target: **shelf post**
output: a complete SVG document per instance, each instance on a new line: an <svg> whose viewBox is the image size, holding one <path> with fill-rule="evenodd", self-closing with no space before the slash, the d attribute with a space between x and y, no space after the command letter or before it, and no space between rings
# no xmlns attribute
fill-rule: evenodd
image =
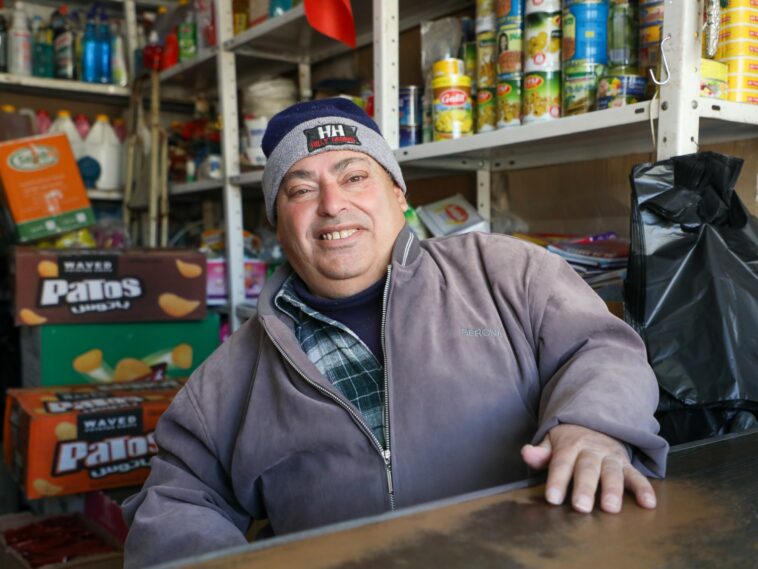
<svg viewBox="0 0 758 569"><path fill-rule="evenodd" d="M673 156L698 152L699 122L700 57L701 51L702 19L702 0L666 0L662 38L670 38L664 45L663 50L670 72L670 80L660 87L660 100L657 142L657 160L663 160ZM666 73L662 63L658 79L665 81Z"/></svg>
<svg viewBox="0 0 758 569"><path fill-rule="evenodd" d="M479 213L486 221L491 222L491 181L492 177L491 170L489 168L477 170L477 209Z"/></svg>
<svg viewBox="0 0 758 569"><path fill-rule="evenodd" d="M223 191L226 255L227 287L230 324L232 330L236 330L241 324L236 308L245 301L244 274L243 220L241 187L230 182L230 177L240 175L239 156L239 136L237 102L235 54L223 49L223 44L233 36L232 0L217 0L215 4L217 28L217 76L222 127L222 134L221 138L224 182Z"/></svg>
<svg viewBox="0 0 758 569"><path fill-rule="evenodd" d="M375 119L390 147L394 149L399 147L399 128L398 111L399 91L398 87L399 79L399 68L398 64L399 54L399 0L373 0L373 27Z"/></svg>

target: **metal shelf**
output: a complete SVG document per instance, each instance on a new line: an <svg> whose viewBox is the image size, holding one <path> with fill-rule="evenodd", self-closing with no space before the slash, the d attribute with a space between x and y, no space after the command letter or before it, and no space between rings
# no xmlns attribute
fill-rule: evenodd
<svg viewBox="0 0 758 569"><path fill-rule="evenodd" d="M213 90L217 90L216 58L218 47L212 47L199 52L195 58L178 64L160 73L160 80L163 87L177 87L190 92Z"/></svg>
<svg viewBox="0 0 758 569"><path fill-rule="evenodd" d="M700 113L700 132L698 145L717 143L758 137L758 105L717 100L705 98L700 98L698 105Z"/></svg>
<svg viewBox="0 0 758 569"><path fill-rule="evenodd" d="M250 171L237 176L231 176L229 179L230 183L243 187L261 187L263 174L263 170L256 170Z"/></svg>
<svg viewBox="0 0 758 569"><path fill-rule="evenodd" d="M84 94L89 98L94 97L106 99L124 99L118 103L126 102L130 94L130 88L112 85L89 83L78 81L14 75L7 73L0 73L0 86L9 88L13 90L26 92L41 91L52 96L63 94Z"/></svg>
<svg viewBox="0 0 758 569"><path fill-rule="evenodd" d="M121 202L124 198L124 194L122 190L94 190L90 189L86 191L90 200L101 201L110 201Z"/></svg>
<svg viewBox="0 0 758 569"><path fill-rule="evenodd" d="M222 188L224 184L223 180L212 180L202 180L186 183L170 184L169 193L172 196L191 194L213 190L218 190Z"/></svg>

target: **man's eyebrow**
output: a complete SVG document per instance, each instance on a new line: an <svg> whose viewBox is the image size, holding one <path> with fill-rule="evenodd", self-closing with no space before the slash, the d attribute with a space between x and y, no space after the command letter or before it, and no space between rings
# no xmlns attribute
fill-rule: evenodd
<svg viewBox="0 0 758 569"><path fill-rule="evenodd" d="M331 166L330 170L334 173L340 173L344 171L350 165L355 162L364 162L368 168L370 164L366 158L360 157L351 157L342 160L338 162Z"/></svg>
<svg viewBox="0 0 758 569"><path fill-rule="evenodd" d="M307 180L310 181L317 179L314 171L301 169L288 172L282 179L280 186L284 187L283 186L293 179Z"/></svg>

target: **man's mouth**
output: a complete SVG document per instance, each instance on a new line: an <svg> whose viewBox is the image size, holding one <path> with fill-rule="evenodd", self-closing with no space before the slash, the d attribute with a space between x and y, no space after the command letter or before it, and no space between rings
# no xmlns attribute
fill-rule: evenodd
<svg viewBox="0 0 758 569"><path fill-rule="evenodd" d="M336 240L348 238L352 235L357 232L357 229L347 229L339 231L333 231L322 234L319 237L320 240Z"/></svg>

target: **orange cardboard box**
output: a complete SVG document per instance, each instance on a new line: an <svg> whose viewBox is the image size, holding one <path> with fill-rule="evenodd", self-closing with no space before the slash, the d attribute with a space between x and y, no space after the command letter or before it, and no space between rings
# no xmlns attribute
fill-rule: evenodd
<svg viewBox="0 0 758 569"><path fill-rule="evenodd" d="M181 387L182 381L167 380L160 382L113 385L90 385L8 390L6 401L4 459L12 475L29 499L77 493L142 484L149 473L149 461L157 451L153 433L158 421Z"/></svg>
<svg viewBox="0 0 758 569"><path fill-rule="evenodd" d="M26 242L88 226L94 224L94 215L70 146L64 133L17 139L0 143L0 184L3 190L4 200L14 222L16 237L19 242Z"/></svg>

